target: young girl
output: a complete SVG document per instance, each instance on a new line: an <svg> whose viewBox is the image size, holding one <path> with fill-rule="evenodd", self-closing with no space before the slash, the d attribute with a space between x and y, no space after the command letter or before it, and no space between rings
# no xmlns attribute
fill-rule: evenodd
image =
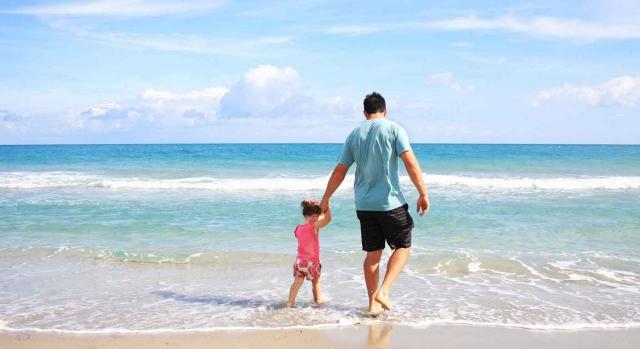
<svg viewBox="0 0 640 349"><path fill-rule="evenodd" d="M331 220L331 213L329 209L322 215L321 209L319 203L313 200L305 200L301 203L302 209L302 213L305 220L303 224L298 225L294 230L294 234L298 241L298 250L296 259L293 268L293 272L294 280L289 292L288 307L294 307L297 294L305 279L312 281L314 301L318 305L323 301L320 290L320 282L321 266L319 258L319 230L329 224Z"/></svg>

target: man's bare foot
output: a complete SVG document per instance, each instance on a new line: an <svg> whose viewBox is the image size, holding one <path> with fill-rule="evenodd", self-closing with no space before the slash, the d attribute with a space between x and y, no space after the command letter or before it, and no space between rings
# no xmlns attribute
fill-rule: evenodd
<svg viewBox="0 0 640 349"><path fill-rule="evenodd" d="M373 299L371 303L370 303L367 315L371 317L376 317L380 315L383 311L381 304L374 300Z"/></svg>
<svg viewBox="0 0 640 349"><path fill-rule="evenodd" d="M382 307L382 308L386 310L390 310L391 308L391 302L389 296L388 290L384 290L380 289L376 294L375 299Z"/></svg>

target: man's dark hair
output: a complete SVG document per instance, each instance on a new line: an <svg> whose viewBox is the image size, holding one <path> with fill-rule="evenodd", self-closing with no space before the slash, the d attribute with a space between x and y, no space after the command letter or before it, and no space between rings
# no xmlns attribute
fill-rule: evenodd
<svg viewBox="0 0 640 349"><path fill-rule="evenodd" d="M363 103L365 112L368 114L373 114L379 112L384 112L386 109L386 105L384 97L375 91L370 94L366 96Z"/></svg>

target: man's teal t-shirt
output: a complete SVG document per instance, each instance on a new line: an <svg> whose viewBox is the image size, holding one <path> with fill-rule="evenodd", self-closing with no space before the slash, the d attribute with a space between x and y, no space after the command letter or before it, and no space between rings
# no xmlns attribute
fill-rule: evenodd
<svg viewBox="0 0 640 349"><path fill-rule="evenodd" d="M411 148L406 131L398 124L385 118L364 121L361 125L352 131L345 142L339 163L349 166L355 162L357 166L354 185L356 209L364 211L388 211L404 205L406 201L400 189L398 164L400 155Z"/></svg>

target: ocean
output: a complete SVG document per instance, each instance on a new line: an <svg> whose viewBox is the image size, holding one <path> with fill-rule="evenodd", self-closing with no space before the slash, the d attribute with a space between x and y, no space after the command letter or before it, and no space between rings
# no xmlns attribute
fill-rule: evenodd
<svg viewBox="0 0 640 349"><path fill-rule="evenodd" d="M340 152L341 144L178 144L174 145L86 145L0 146L0 328L83 332L193 330L224 328L278 328L302 326L331 326L378 322L419 326L443 323L456 323L540 329L626 328L640 326L640 146L578 145L494 145L416 144L412 145L422 165L432 204L429 214L421 219L414 213L417 194L406 174L402 172L402 185L415 221L412 256L392 291L394 309L377 319L367 319L359 228L353 201L353 168L332 201L334 221L320 233L324 293L330 302L319 307L313 305L309 283L303 285L296 310L285 307L296 249L293 228L302 221L299 204L305 198L319 198Z"/></svg>

